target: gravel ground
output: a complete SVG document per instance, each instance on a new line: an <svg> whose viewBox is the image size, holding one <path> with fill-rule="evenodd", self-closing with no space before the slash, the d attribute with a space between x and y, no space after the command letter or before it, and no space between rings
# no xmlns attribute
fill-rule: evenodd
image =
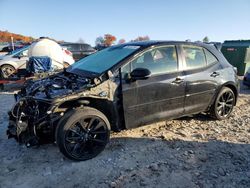
<svg viewBox="0 0 250 188"><path fill-rule="evenodd" d="M12 187L26 188L31 187L76 187L140 187L198 187L204 188L215 187L250 187L250 89L243 88L237 105L234 110L233 114L229 119L221 121L215 121L203 115L197 115L193 117L187 117L176 120L161 122L131 130L126 130L119 133L113 133L111 141L103 152L98 156L91 160L83 162L73 162L63 157L56 145L52 144L29 149L16 143L13 139L8 140L5 134L8 121L7 112L11 107L14 101L12 94L2 93L0 96L0 186L5 188Z"/></svg>

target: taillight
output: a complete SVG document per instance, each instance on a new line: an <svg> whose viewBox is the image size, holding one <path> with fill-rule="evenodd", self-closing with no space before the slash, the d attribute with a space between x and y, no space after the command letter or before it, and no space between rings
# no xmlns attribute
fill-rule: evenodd
<svg viewBox="0 0 250 188"><path fill-rule="evenodd" d="M64 50L66 54L72 56L72 53L68 50L66 49Z"/></svg>

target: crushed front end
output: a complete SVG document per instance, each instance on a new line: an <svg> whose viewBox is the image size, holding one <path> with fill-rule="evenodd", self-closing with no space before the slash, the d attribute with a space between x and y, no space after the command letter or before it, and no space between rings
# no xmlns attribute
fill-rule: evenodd
<svg viewBox="0 0 250 188"><path fill-rule="evenodd" d="M68 100L76 98L81 96L89 85L89 80L83 77L63 72L56 75L51 76L40 80L30 80L24 84L24 86L19 93L15 95L16 103L13 107L9 113L9 125L7 131L8 138L15 138L19 143L23 143L27 146L32 146L37 145L41 143L54 141L54 137L55 129L57 123L63 114L66 109L55 110L59 105Z"/></svg>
<svg viewBox="0 0 250 188"><path fill-rule="evenodd" d="M7 132L8 138L14 138L20 143L22 143L29 147L30 146L38 145L39 143L51 141L53 140L53 123L60 117L54 117L50 114L47 114L51 106L51 103L35 99L31 97L26 97L19 100L12 109L9 113L9 124ZM46 137L46 139L42 138Z"/></svg>
<svg viewBox="0 0 250 188"><path fill-rule="evenodd" d="M117 99L115 99L113 94L117 89L118 84L111 80L107 79L105 81L101 81L97 78L91 79L84 76L63 72L40 80L31 80L26 83L19 93L15 95L16 103L9 113L9 125L7 131L8 138L15 138L20 143L24 144L28 147L45 143L50 143L55 141L55 133L59 121L69 110L77 108L82 108L87 105L95 108L97 106L103 109L109 117L117 117L117 115L109 115L112 114L106 111L110 110L113 113L117 113L113 108L116 104Z"/></svg>

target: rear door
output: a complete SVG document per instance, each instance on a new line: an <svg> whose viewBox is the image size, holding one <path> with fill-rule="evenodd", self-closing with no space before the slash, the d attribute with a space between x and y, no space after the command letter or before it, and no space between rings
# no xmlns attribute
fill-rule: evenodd
<svg viewBox="0 0 250 188"><path fill-rule="evenodd" d="M136 127L139 125L169 117L173 117L182 116L184 109L185 83L182 74L179 70L178 58L176 48L173 44L168 46L156 47L145 52L124 66L121 70L123 79L122 80L123 104L126 127L129 128ZM132 82L127 82L127 75L136 68L145 68L150 69L152 76L145 80L139 80Z"/></svg>
<svg viewBox="0 0 250 188"><path fill-rule="evenodd" d="M216 57L210 52L206 49L202 47L196 46L186 45L182 45L181 50L182 48L182 54L184 65L184 70L186 85L185 108L185 114L191 114L200 112L206 110L211 103L216 90L219 84L220 70L221 68Z"/></svg>

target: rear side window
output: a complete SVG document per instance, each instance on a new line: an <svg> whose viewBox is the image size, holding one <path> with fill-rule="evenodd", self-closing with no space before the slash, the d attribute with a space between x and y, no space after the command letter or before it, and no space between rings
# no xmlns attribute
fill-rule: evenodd
<svg viewBox="0 0 250 188"><path fill-rule="evenodd" d="M66 45L62 45L68 49L66 50L73 51L80 51L80 45L78 44L64 44Z"/></svg>
<svg viewBox="0 0 250 188"><path fill-rule="evenodd" d="M82 44L81 47L82 50L87 51L92 50L92 47L90 45L86 44Z"/></svg>
<svg viewBox="0 0 250 188"><path fill-rule="evenodd" d="M218 62L217 58L210 52L208 50L204 49L207 61L207 65L210 65L215 63Z"/></svg>
<svg viewBox="0 0 250 188"><path fill-rule="evenodd" d="M150 50L146 52L131 62L131 69L133 70L137 68L146 68L151 71L151 74L158 74L174 72L178 70L178 66L177 57L175 46L167 46L165 47L161 47Z"/></svg>
<svg viewBox="0 0 250 188"><path fill-rule="evenodd" d="M191 46L183 46L183 50L186 63L186 68L188 69L192 69L204 67L206 66L206 62L205 55L202 48L201 47Z"/></svg>

